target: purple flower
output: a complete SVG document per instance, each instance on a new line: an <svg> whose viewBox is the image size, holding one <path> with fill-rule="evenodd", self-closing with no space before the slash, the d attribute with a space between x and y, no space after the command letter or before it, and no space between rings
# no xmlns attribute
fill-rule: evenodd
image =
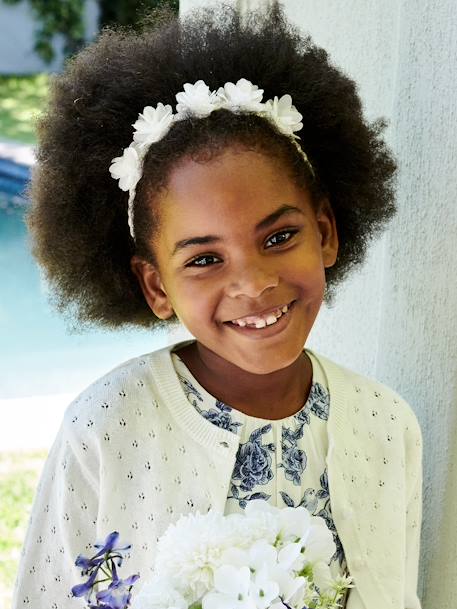
<svg viewBox="0 0 457 609"><path fill-rule="evenodd" d="M85 583L74 586L71 590L72 594L76 597L85 596L87 601L89 597L97 574L97 570L94 570L89 579Z"/></svg>
<svg viewBox="0 0 457 609"><path fill-rule="evenodd" d="M104 542L93 545L100 550L90 559L79 554L74 564L82 568L82 575L89 575L89 579L84 583L72 587L71 591L74 597L84 596L89 605L89 609L126 609L129 605L131 597L131 588L134 582L140 577L137 573L124 580L118 578L114 559L118 558L118 568L122 563L123 557L122 553L130 549L132 544L128 544L123 547L116 547L120 533L114 531L107 536ZM91 604L91 596L95 585L107 581L111 581L108 589L96 592L96 605ZM102 574L102 579L95 580L100 570Z"/></svg>
<svg viewBox="0 0 457 609"><path fill-rule="evenodd" d="M130 589L132 585L139 577L139 575L135 574L124 580L118 579L112 582L109 586L107 590L97 592L96 597L98 601L103 601L102 607L109 607L109 609L124 609L129 605L131 597ZM94 607L100 607L100 604Z"/></svg>
<svg viewBox="0 0 457 609"><path fill-rule="evenodd" d="M82 575L85 575L89 573L92 567L98 567L104 562L104 558L100 558L96 559L92 558L86 558L79 554L74 564L82 568Z"/></svg>
<svg viewBox="0 0 457 609"><path fill-rule="evenodd" d="M120 555L115 557L119 559L118 566L121 566L123 558L121 553L131 549L131 543L123 547L116 548L115 545L119 537L119 534L116 530L107 536L103 544L98 543L94 544L94 548L101 548L97 554L92 558L94 559L98 557L107 553L114 552L120 553L118 554Z"/></svg>

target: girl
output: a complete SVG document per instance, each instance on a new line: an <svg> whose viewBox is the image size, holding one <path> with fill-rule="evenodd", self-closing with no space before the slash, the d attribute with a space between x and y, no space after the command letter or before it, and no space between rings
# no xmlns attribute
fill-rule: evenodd
<svg viewBox="0 0 457 609"><path fill-rule="evenodd" d="M60 609L85 606L69 590L82 580L74 558L115 529L132 544L122 573L140 573L134 596L151 573L157 539L180 514L214 507L229 513L242 511L249 501L260 498L276 506L303 506L326 521L337 547L331 563L332 574L350 573L356 583L346 600L347 609L420 609L417 587L421 515L421 431L411 407L395 392L304 347L323 300L331 303L335 288L364 257L368 240L394 215L394 161L381 136L385 123L365 121L355 84L330 63L327 54L289 24L278 6L240 18L235 9L224 7L192 13L181 21L165 11L153 13L141 32L106 29L96 42L81 52L54 81L49 107L39 126L40 147L31 189L32 206L28 220L36 255L56 293L61 309L67 309L80 321L115 328L129 324L155 329L182 322L194 337L123 363L88 388L68 407L41 476L18 571L13 608Z"/></svg>

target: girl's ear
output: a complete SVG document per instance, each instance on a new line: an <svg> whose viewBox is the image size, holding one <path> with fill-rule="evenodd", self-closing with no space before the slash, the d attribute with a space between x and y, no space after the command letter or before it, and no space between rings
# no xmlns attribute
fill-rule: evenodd
<svg viewBox="0 0 457 609"><path fill-rule="evenodd" d="M155 266L141 258L133 256L130 263L132 271L136 276L138 280L145 298L150 308L156 316L162 319L167 319L173 315L174 311L170 301L162 283L158 270Z"/></svg>
<svg viewBox="0 0 457 609"><path fill-rule="evenodd" d="M335 217L329 201L326 197L321 201L319 209L316 215L316 219L321 236L321 248L324 267L330 267L334 265L337 258L339 243Z"/></svg>

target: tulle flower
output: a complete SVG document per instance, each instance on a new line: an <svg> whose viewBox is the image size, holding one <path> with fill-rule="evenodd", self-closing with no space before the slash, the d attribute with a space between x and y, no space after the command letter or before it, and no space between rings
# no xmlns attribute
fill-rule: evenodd
<svg viewBox="0 0 457 609"><path fill-rule="evenodd" d="M162 139L168 131L173 120L172 105L163 105L160 101L155 108L147 105L140 114L138 120L132 125L135 129L133 139L141 147L147 146Z"/></svg>
<svg viewBox="0 0 457 609"><path fill-rule="evenodd" d="M263 90L259 89L257 85L253 85L249 80L243 78L238 80L236 84L228 82L222 87L218 89L217 94L222 103L222 106L233 110L240 109L247 111L251 111L255 112L262 111L264 106L261 102L263 94Z"/></svg>
<svg viewBox="0 0 457 609"><path fill-rule="evenodd" d="M287 94L278 99L276 95L273 100L268 100L265 104L265 109L267 114L274 122L281 132L289 136L294 135L294 132L302 129L303 123L301 122L302 116L292 103L291 95Z"/></svg>
<svg viewBox="0 0 457 609"><path fill-rule="evenodd" d="M184 83L184 92L180 92L176 95L177 105L176 107L178 118L184 118L190 114L200 117L204 117L208 115L220 105L215 92L210 92L208 85L205 84L203 80L199 80L194 84Z"/></svg>
<svg viewBox="0 0 457 609"><path fill-rule="evenodd" d="M122 156L114 158L110 167L110 172L112 177L119 180L119 188L124 191L128 191L135 188L141 176L141 158L137 148L133 142L130 146L124 149Z"/></svg>
<svg viewBox="0 0 457 609"><path fill-rule="evenodd" d="M171 105L158 102L156 107L146 106L133 125L134 129L133 140L129 147L124 149L122 156L112 159L110 167L111 176L119 181L119 188L124 191L129 191L128 208L128 222L132 238L135 239L133 221L133 204L135 197L137 184L142 174L143 160L151 144L160 141L169 131L174 121L182 120L191 116L202 118L221 108L227 109L235 113L252 112L265 117L275 125L279 131L289 137L314 176L314 171L310 162L298 143L299 138L295 133L303 128L302 116L295 107L289 94L262 102L263 90L245 78L241 78L236 83L228 82L215 91L211 91L206 83L201 79L193 83L184 83L184 90L176 94L177 106L174 114Z"/></svg>

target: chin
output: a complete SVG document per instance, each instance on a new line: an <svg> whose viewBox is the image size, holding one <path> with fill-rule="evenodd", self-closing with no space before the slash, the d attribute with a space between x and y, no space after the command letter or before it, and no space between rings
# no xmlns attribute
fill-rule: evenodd
<svg viewBox="0 0 457 609"><path fill-rule="evenodd" d="M253 360L240 362L240 363L233 362L233 363L247 372L254 374L263 375L270 374L286 368L294 364L301 355L303 347L300 347L295 350L293 354L287 355L282 355L278 353L278 357L274 358L269 357L268 360L262 359L258 361Z"/></svg>

